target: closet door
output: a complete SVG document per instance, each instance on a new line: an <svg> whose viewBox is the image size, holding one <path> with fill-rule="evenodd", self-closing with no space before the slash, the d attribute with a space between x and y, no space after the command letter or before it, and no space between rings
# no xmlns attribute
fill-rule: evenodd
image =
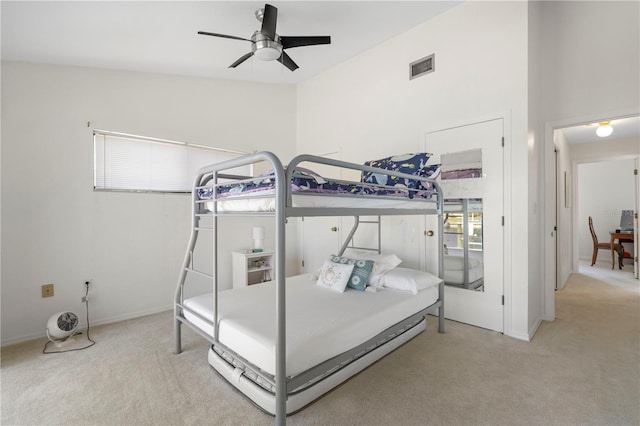
<svg viewBox="0 0 640 426"><path fill-rule="evenodd" d="M425 151L435 154L428 162L442 164L439 180L444 192L445 204L445 242L448 252L445 256L443 275L445 279L445 316L450 319L497 331L503 332L504 314L503 296L504 292L504 232L503 119L497 119L429 133L425 135ZM437 230L438 226L437 218L426 217L425 266L428 271L438 274L437 252L438 248ZM461 212L459 208L462 201L473 207Z"/></svg>
<svg viewBox="0 0 640 426"><path fill-rule="evenodd" d="M339 217L306 217L301 219L302 228L302 273L309 273L320 269L324 261L332 254L337 254L341 244L341 221Z"/></svg>

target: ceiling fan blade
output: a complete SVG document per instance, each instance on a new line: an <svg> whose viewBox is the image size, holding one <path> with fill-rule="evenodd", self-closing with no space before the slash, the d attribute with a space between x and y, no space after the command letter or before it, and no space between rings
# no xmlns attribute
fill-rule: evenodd
<svg viewBox="0 0 640 426"><path fill-rule="evenodd" d="M280 41L284 49L310 45L331 44L331 36L281 36Z"/></svg>
<svg viewBox="0 0 640 426"><path fill-rule="evenodd" d="M234 68L236 67L248 59L254 54L253 52L249 52L241 57L228 67L230 68Z"/></svg>
<svg viewBox="0 0 640 426"><path fill-rule="evenodd" d="M277 12L277 8L269 4L265 4L263 17L262 18L262 22L261 33L267 36L272 40L275 40L276 34Z"/></svg>
<svg viewBox="0 0 640 426"><path fill-rule="evenodd" d="M287 53L283 51L278 61L292 71L294 71L299 68L297 64L287 55Z"/></svg>
<svg viewBox="0 0 640 426"><path fill-rule="evenodd" d="M198 34L225 38L239 40L247 41L251 42L251 40L239 37L229 35L200 31L199 30Z"/></svg>

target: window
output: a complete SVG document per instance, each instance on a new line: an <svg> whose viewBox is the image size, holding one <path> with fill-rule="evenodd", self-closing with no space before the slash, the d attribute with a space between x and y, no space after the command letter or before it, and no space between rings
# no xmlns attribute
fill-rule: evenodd
<svg viewBox="0 0 640 426"><path fill-rule="evenodd" d="M225 150L150 138L95 130L94 135L94 190L114 190L164 192L190 192L195 174L203 166L239 157L246 153ZM252 172L250 165L226 171L227 173L250 176Z"/></svg>

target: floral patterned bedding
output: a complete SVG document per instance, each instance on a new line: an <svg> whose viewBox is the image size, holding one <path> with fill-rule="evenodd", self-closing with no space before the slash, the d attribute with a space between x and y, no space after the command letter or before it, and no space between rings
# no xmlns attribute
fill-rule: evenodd
<svg viewBox="0 0 640 426"><path fill-rule="evenodd" d="M357 183L328 178L324 178L311 170L296 166L292 175L291 190L295 193L312 193L341 194L414 198L430 198L434 192L430 183L371 172L362 172L361 182ZM420 176L435 178L439 169L439 165L425 166L430 154L408 154L364 163L368 166ZM263 191L273 190L275 186L275 176L271 171L257 177L240 183L235 182L219 186L217 190L217 198L223 198L249 194L259 195ZM199 199L206 200L213 198L213 187L204 187L197 190Z"/></svg>

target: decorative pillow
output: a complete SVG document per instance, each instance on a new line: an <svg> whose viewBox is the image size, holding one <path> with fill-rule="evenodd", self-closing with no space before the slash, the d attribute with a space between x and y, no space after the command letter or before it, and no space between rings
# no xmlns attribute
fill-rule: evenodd
<svg viewBox="0 0 640 426"><path fill-rule="evenodd" d="M318 285L329 288L338 292L344 292L355 265L342 264L336 263L329 260L325 260L316 283Z"/></svg>
<svg viewBox="0 0 640 426"><path fill-rule="evenodd" d="M416 295L421 290L438 285L443 280L427 272L406 268L397 267L385 274L382 279L384 287L399 290L408 291Z"/></svg>
<svg viewBox="0 0 640 426"><path fill-rule="evenodd" d="M331 261L336 263L343 264L354 265L352 273L347 284L348 287L356 290L363 291L365 290L368 280L374 266L374 262L370 260L353 259L333 255L329 257Z"/></svg>
<svg viewBox="0 0 640 426"><path fill-rule="evenodd" d="M367 166L419 176L425 176L428 161L432 154L430 153L409 153L411 154L398 155L385 158L378 160L373 160L363 163ZM361 177L361 182L389 186L402 186L411 189L419 189L418 181L402 178L395 176L365 171L363 171ZM412 198L411 191L408 197ZM429 169L432 174L434 170Z"/></svg>
<svg viewBox="0 0 640 426"><path fill-rule="evenodd" d="M344 256L352 259L363 260L370 260L374 262L372 270L367 283L372 286L378 287L382 287L381 279L383 275L394 268L403 261L394 254L379 254L377 253L352 249L346 249L344 255Z"/></svg>

